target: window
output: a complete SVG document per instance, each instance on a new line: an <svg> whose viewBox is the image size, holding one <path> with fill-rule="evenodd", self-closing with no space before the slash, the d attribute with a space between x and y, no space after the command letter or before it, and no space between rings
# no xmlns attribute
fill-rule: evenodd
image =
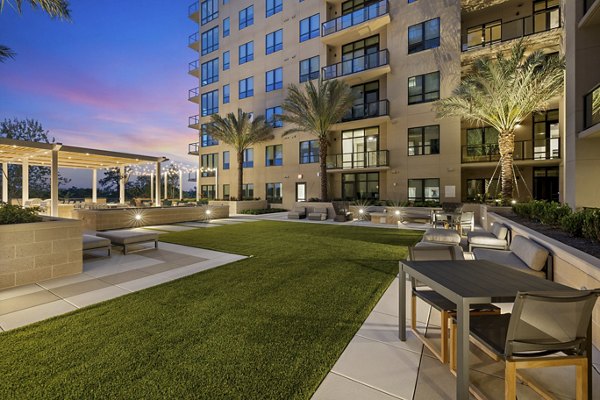
<svg viewBox="0 0 600 400"><path fill-rule="evenodd" d="M480 128L475 128L467 129L466 133L467 140L466 155L467 157L494 156L499 156L498 138L498 134L497 130L491 127L482 127Z"/></svg>
<svg viewBox="0 0 600 400"><path fill-rule="evenodd" d="M217 58L212 60L211 60L201 64L201 86L205 86L212 83L219 81L219 59Z"/></svg>
<svg viewBox="0 0 600 400"><path fill-rule="evenodd" d="M228 70L230 67L230 51L225 51L223 54L223 70Z"/></svg>
<svg viewBox="0 0 600 400"><path fill-rule="evenodd" d="M283 154L282 145L272 145L270 146L266 146L265 159L265 166L269 167L270 166L281 166L283 163Z"/></svg>
<svg viewBox="0 0 600 400"><path fill-rule="evenodd" d="M498 179L491 180L489 179L482 178L480 179L467 179L466 182L467 194L466 196L468 201L481 201L487 198L492 198L496 197L496 194L500 192L500 185Z"/></svg>
<svg viewBox="0 0 600 400"><path fill-rule="evenodd" d="M201 127L201 147L205 147L214 146L219 144L218 140L214 139L208 134L207 129L207 124L202 124Z"/></svg>
<svg viewBox="0 0 600 400"><path fill-rule="evenodd" d="M379 199L379 173L375 172L375 173L342 174L342 195L344 199L354 200L355 199L367 199L372 200Z"/></svg>
<svg viewBox="0 0 600 400"><path fill-rule="evenodd" d="M320 36L320 15L316 14L312 16L304 19L300 21L300 39L299 37L300 43L311 39Z"/></svg>
<svg viewBox="0 0 600 400"><path fill-rule="evenodd" d="M201 116L208 116L219 112L218 90L213 90L215 91L208 92L201 95Z"/></svg>
<svg viewBox="0 0 600 400"><path fill-rule="evenodd" d="M300 75L299 79L300 83L302 83L311 80L318 79L320 74L320 57L319 55L300 61Z"/></svg>
<svg viewBox="0 0 600 400"><path fill-rule="evenodd" d="M408 80L408 104L416 104L438 100L440 96L440 79L439 72L434 72L428 74L411 77Z"/></svg>
<svg viewBox="0 0 600 400"><path fill-rule="evenodd" d="M224 200L229 200L230 198L230 185L228 184L223 184L223 192L222 190L223 195L222 196Z"/></svg>
<svg viewBox="0 0 600 400"><path fill-rule="evenodd" d="M266 55L282 50L283 48L283 31L284 30L280 29L276 31L266 35Z"/></svg>
<svg viewBox="0 0 600 400"><path fill-rule="evenodd" d="M299 147L300 153L299 158L300 164L315 163L319 163L319 145L317 140L306 141L300 142Z"/></svg>
<svg viewBox="0 0 600 400"><path fill-rule="evenodd" d="M336 167L349 168L356 168L379 167L382 162L387 160L380 159L378 150L379 138L379 127L372 127L368 128L363 128L359 129L342 131L342 155L341 164Z"/></svg>
<svg viewBox="0 0 600 400"><path fill-rule="evenodd" d="M283 87L283 76L282 67L266 72L266 92L268 92L280 89Z"/></svg>
<svg viewBox="0 0 600 400"><path fill-rule="evenodd" d="M379 3L379 0L347 0L342 3L342 15L346 15L356 11L363 10L364 13L368 12L366 8L375 4Z"/></svg>
<svg viewBox="0 0 600 400"><path fill-rule="evenodd" d="M253 168L253 163L254 165L253 158L253 150L254 149L250 148L249 149L245 149L243 153L243 168Z"/></svg>
<svg viewBox="0 0 600 400"><path fill-rule="evenodd" d="M205 55L217 50L218 50L219 46L219 35L218 26L217 26L201 34L201 55Z"/></svg>
<svg viewBox="0 0 600 400"><path fill-rule="evenodd" d="M440 46L440 19L436 18L416 25L409 26L408 31L408 53L410 54Z"/></svg>
<svg viewBox="0 0 600 400"><path fill-rule="evenodd" d="M590 128L596 124L600 123L600 85L584 96L584 129Z"/></svg>
<svg viewBox="0 0 600 400"><path fill-rule="evenodd" d="M223 37L228 37L230 34L230 17L226 17L228 18L223 19Z"/></svg>
<svg viewBox="0 0 600 400"><path fill-rule="evenodd" d="M218 18L218 0L205 0L200 3L201 15L201 25L203 25L217 18Z"/></svg>
<svg viewBox="0 0 600 400"><path fill-rule="evenodd" d="M282 183L267 183L266 186L266 200L270 203L282 204Z"/></svg>
<svg viewBox="0 0 600 400"><path fill-rule="evenodd" d="M212 153L208 154L201 154L201 177L214 177L215 173L218 163L218 153Z"/></svg>
<svg viewBox="0 0 600 400"><path fill-rule="evenodd" d="M282 11L283 7L283 0L266 0L266 16L267 18Z"/></svg>
<svg viewBox="0 0 600 400"><path fill-rule="evenodd" d="M253 41L251 41L246 43L239 46L239 65L243 64L247 62L253 61L254 51Z"/></svg>
<svg viewBox="0 0 600 400"><path fill-rule="evenodd" d="M269 124L274 128L282 127L283 125L283 121L281 121L278 117L283 114L282 107L280 106L275 106L277 107L268 108L266 109L265 118L267 123Z"/></svg>
<svg viewBox="0 0 600 400"><path fill-rule="evenodd" d="M439 179L435 178L436 179L408 179L408 200L414 202L424 202L428 201L435 202L439 202L440 198L440 183Z"/></svg>
<svg viewBox="0 0 600 400"><path fill-rule="evenodd" d="M253 77L249 77L239 81L239 99L242 99L253 96Z"/></svg>
<svg viewBox="0 0 600 400"><path fill-rule="evenodd" d="M239 30L241 30L247 27L252 25L254 21L254 10L253 5L250 6L244 9L239 12Z"/></svg>
<svg viewBox="0 0 600 400"><path fill-rule="evenodd" d="M254 188L252 183L247 183L249 184L243 184L242 187L242 192L243 190L242 196L240 200L245 199L253 199L254 197Z"/></svg>
<svg viewBox="0 0 600 400"><path fill-rule="evenodd" d="M408 156L422 155L439 154L440 151L439 146L439 125L432 125L434 126L417 127L408 129Z"/></svg>
<svg viewBox="0 0 600 400"><path fill-rule="evenodd" d="M201 185L201 189L200 194L201 194L201 198L208 199L214 199L215 197L215 185Z"/></svg>
<svg viewBox="0 0 600 400"><path fill-rule="evenodd" d="M560 141L559 118L559 112L557 108L543 112L535 113L533 115L533 158L537 160L540 159L555 159L560 158Z"/></svg>
<svg viewBox="0 0 600 400"><path fill-rule="evenodd" d="M227 84L223 86L223 104L228 104L230 101L230 86L231 85Z"/></svg>
<svg viewBox="0 0 600 400"><path fill-rule="evenodd" d="M223 154L223 170L229 170L230 168L230 152L228 151L224 151Z"/></svg>

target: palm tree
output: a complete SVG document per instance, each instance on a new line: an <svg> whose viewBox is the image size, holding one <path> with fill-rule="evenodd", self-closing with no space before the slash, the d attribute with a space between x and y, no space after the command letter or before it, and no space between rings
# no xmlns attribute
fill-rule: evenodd
<svg viewBox="0 0 600 400"><path fill-rule="evenodd" d="M70 21L70 15L69 4L67 0L27 0L33 9L39 7L53 18L57 18ZM0 0L0 13L2 12L6 3L7 3L20 14L22 13L23 0ZM16 54L8 47L0 44L0 62L4 62L9 58L14 58Z"/></svg>
<svg viewBox="0 0 600 400"><path fill-rule="evenodd" d="M267 123L264 116L258 116L253 118L253 115L242 111L242 109L238 109L237 116L233 113L230 113L224 118L217 114L213 114L211 118L211 123L207 125L207 132L210 136L231 146L235 149L237 155L238 165L238 199L243 200L243 171L244 151L255 144L269 140L273 138L272 132L274 127Z"/></svg>
<svg viewBox="0 0 600 400"><path fill-rule="evenodd" d="M563 92L565 62L563 57L548 56L537 50L526 57L524 45L520 42L512 48L509 58L499 52L495 59L484 57L477 59L470 70L463 78L451 97L436 102L438 117L460 117L469 122L493 127L499 132L498 142L500 154L502 194L503 203L507 203L512 198L514 177L513 160L515 129L530 113L546 110L551 100Z"/></svg>
<svg viewBox="0 0 600 400"><path fill-rule="evenodd" d="M317 86L311 81L304 85L304 89L292 84L288 86L288 94L282 106L285 113L280 118L285 122L292 123L294 127L284 132L284 136L298 132L307 132L317 137L319 144L320 176L321 188L321 200L326 201L328 197L327 168L326 164L329 138L332 125L339 123L352 107L355 98L350 87L342 81L336 80L323 81L319 79Z"/></svg>

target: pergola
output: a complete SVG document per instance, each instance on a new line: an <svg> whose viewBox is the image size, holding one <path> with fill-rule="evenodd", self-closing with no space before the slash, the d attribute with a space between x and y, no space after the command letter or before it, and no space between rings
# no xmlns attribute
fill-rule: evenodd
<svg viewBox="0 0 600 400"><path fill-rule="evenodd" d="M43 143L10 139L0 138L0 160L3 169L2 184L2 201L8 202L8 164L22 165L23 170L22 179L22 193L23 205L29 198L29 166L40 166L49 167L51 172L50 184L51 188L51 216L58 216L58 168L67 168L91 170L93 175L92 190L92 202L97 202L97 169L118 168L120 172L120 202L125 203L125 166L154 163L156 176L155 186L152 185L155 205L161 206L161 185L160 179L162 162L167 161L166 157L159 157L140 155L64 145L60 143Z"/></svg>

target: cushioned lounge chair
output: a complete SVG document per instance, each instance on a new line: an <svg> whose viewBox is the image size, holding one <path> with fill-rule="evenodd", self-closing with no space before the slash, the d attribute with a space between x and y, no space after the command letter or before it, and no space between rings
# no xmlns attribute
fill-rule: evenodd
<svg viewBox="0 0 600 400"><path fill-rule="evenodd" d="M494 223L491 232L479 232L481 231L469 232L467 235L469 247L469 251L476 247L483 248L487 248L505 250L508 246L508 241L509 229L505 225L498 223Z"/></svg>

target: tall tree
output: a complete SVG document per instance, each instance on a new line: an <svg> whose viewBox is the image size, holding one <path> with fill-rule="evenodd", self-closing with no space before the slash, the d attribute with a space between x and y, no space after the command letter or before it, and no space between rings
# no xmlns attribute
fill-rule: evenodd
<svg viewBox="0 0 600 400"><path fill-rule="evenodd" d="M239 108L237 114L230 113L224 118L217 114L211 116L212 123L208 124L207 133L212 137L233 147L237 155L238 167L238 199L243 201L243 168L244 154L245 150L258 143L273 139L272 135L273 127L265 121L265 117L261 115L255 117Z"/></svg>
<svg viewBox="0 0 600 400"><path fill-rule="evenodd" d="M513 157L516 127L532 113L546 110L551 100L562 93L565 64L564 57L546 55L540 51L535 51L525 56L526 50L521 41L512 48L508 58L500 51L495 58L485 56L476 60L467 74L463 76L459 85L453 92L453 96L437 101L436 106L439 117L460 117L467 122L494 127L499 133L498 143L500 152L502 197L504 204L509 202L513 195L514 172L513 167Z"/></svg>
<svg viewBox="0 0 600 400"><path fill-rule="evenodd" d="M67 0L26 0L25 2L29 3L34 10L39 7L53 18L56 18L70 21L70 15L69 4ZM22 14L23 0L0 0L0 13L3 11L6 4L10 6L20 14ZM16 53L8 47L4 45L0 45L0 62L4 62L9 58L15 58Z"/></svg>
<svg viewBox="0 0 600 400"><path fill-rule="evenodd" d="M328 147L332 124L339 123L352 107L355 98L350 87L340 80L331 80L325 81L319 80L317 85L310 81L302 88L292 84L288 86L288 94L282 106L284 113L280 118L285 122L292 123L293 127L285 131L284 136L298 132L306 132L312 134L318 139L319 147L321 196L322 201L328 200L327 161Z"/></svg>

